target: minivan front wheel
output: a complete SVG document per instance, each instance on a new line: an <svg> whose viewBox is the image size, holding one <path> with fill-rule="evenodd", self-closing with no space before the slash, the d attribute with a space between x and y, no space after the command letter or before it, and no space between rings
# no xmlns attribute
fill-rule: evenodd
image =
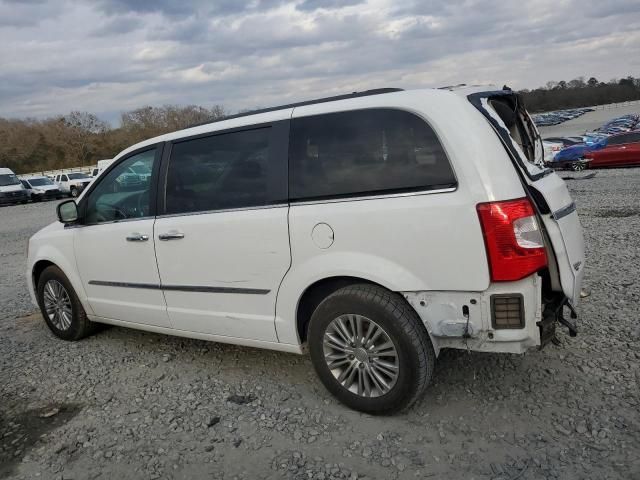
<svg viewBox="0 0 640 480"><path fill-rule="evenodd" d="M354 409L373 414L391 413L410 407L425 390L431 378L435 361L435 354L426 330L416 313L401 296L376 285L359 284L341 288L328 297L318 306L311 319L308 332L308 341L312 362L320 379L328 390L343 403Z"/></svg>
<svg viewBox="0 0 640 480"><path fill-rule="evenodd" d="M94 329L94 323L89 320L79 300L68 279L57 266L51 265L42 272L38 280L37 291L37 297L39 306L44 319L50 330L58 337L65 340L78 340L90 334Z"/></svg>

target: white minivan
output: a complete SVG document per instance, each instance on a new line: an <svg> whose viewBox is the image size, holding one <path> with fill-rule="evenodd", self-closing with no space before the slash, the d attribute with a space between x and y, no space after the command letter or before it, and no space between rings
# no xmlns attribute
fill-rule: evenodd
<svg viewBox="0 0 640 480"><path fill-rule="evenodd" d="M243 114L147 140L125 150L77 199L59 204L57 221L30 238L27 274L30 291L50 329L60 338L75 341L89 334L97 323L302 354L308 351L317 374L328 390L349 407L371 413L395 412L412 404L428 386L437 357L444 348L520 353L554 339L558 321L576 335L575 323L563 315L565 310L574 315L584 270L584 245L576 208L562 179L542 164L543 143L519 96L508 89L476 88L415 90L382 89L300 103ZM133 164L152 173L145 181L129 184L120 181Z"/></svg>

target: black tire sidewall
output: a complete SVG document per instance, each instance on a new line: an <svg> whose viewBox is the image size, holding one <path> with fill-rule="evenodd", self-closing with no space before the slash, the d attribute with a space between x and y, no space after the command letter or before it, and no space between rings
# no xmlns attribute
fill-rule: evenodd
<svg viewBox="0 0 640 480"><path fill-rule="evenodd" d="M42 273L39 278L37 288L37 300L43 317L50 330L58 337L65 340L76 340L80 338L84 335L84 310L71 284L66 276L57 266L48 266ZM57 280L64 286L70 298L72 307L72 319L70 327L66 330L60 330L49 319L44 306L44 287L49 280Z"/></svg>
<svg viewBox="0 0 640 480"><path fill-rule="evenodd" d="M323 301L313 314L309 325L308 340L310 355L315 369L321 381L330 392L342 402L351 408L373 414L389 413L403 409L409 400L413 398L417 384L416 368L420 363L420 355L426 354L416 350L415 345L406 338L407 334L389 309L389 305L376 301L374 296L366 299L358 295L338 292ZM398 353L399 369L399 376L391 391L380 397L368 398L359 396L348 391L337 381L328 367L324 358L323 339L326 328L333 319L345 314L357 314L368 318L382 327L392 340Z"/></svg>

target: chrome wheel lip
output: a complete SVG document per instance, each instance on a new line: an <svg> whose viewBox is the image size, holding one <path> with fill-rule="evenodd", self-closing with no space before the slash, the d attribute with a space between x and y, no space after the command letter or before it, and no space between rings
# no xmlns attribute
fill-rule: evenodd
<svg viewBox="0 0 640 480"><path fill-rule="evenodd" d="M337 317L328 324L323 335L323 352L326 365L336 380L344 388L354 394L366 398L373 398L385 395L391 391L397 382L400 370L398 350L388 333L376 322L364 316L357 314L344 314Z"/></svg>
<svg viewBox="0 0 640 480"><path fill-rule="evenodd" d="M43 291L43 302L46 316L53 325L58 329L62 331L68 330L71 326L73 313L70 296L62 283L52 278L45 283Z"/></svg>

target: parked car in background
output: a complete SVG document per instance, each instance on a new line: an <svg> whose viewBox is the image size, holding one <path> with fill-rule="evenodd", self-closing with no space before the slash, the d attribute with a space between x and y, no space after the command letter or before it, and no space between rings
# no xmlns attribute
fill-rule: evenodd
<svg viewBox="0 0 640 480"><path fill-rule="evenodd" d="M20 180L10 168L0 168L0 204L25 203L29 200L29 194L22 184Z"/></svg>
<svg viewBox="0 0 640 480"><path fill-rule="evenodd" d="M52 199L56 198L59 199L63 197L63 194L57 184L55 184L52 180L45 176L34 176L21 179L22 184L27 190L32 201L39 201Z"/></svg>
<svg viewBox="0 0 640 480"><path fill-rule="evenodd" d="M607 144L609 138L603 138L596 142L589 144L585 143L581 144L577 144L563 149L555 154L553 161L548 165L554 168L563 169L571 169L577 171L583 170L587 167L584 161L584 157L586 153L604 148Z"/></svg>
<svg viewBox="0 0 640 480"><path fill-rule="evenodd" d="M94 177L98 176L101 172L107 168L113 161L113 159L104 159L102 160L98 160L96 167L92 169L91 176Z"/></svg>
<svg viewBox="0 0 640 480"><path fill-rule="evenodd" d="M564 147L563 143L545 140L543 140L544 160L545 164L552 162L556 154Z"/></svg>
<svg viewBox="0 0 640 480"><path fill-rule="evenodd" d="M30 292L50 330L61 339L78 340L90 334L96 321L162 333L311 355L311 363L327 389L347 406L370 413L391 413L413 404L427 388L440 350L450 348L498 353L521 353L554 340L558 321L576 335L575 325L561 313L578 303L585 264L583 237L576 207L564 181L545 167L538 133L517 94L508 89L476 88L415 90L381 89L251 112L147 140L125 149L79 198L58 204L58 220L30 238L26 272ZM152 175L126 191L114 191L135 165Z"/></svg>
<svg viewBox="0 0 640 480"><path fill-rule="evenodd" d="M561 143L563 146L563 148L574 145L585 142L582 137L571 136L573 137L547 137L542 140L544 141L554 143Z"/></svg>
<svg viewBox="0 0 640 480"><path fill-rule="evenodd" d="M584 158L588 164L588 168L600 168L623 167L640 166L640 132L631 132L609 137L606 147L584 153Z"/></svg>
<svg viewBox="0 0 640 480"><path fill-rule="evenodd" d="M61 192L76 198L91 181L92 177L84 173L78 172L71 172L73 173L58 174L55 178L55 182L59 187Z"/></svg>

